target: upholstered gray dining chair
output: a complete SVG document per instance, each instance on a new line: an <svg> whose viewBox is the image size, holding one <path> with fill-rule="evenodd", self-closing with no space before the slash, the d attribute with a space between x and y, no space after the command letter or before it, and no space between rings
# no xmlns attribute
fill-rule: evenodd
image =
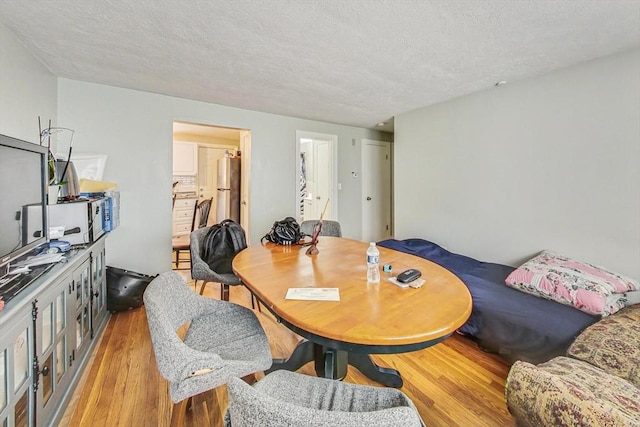
<svg viewBox="0 0 640 427"><path fill-rule="evenodd" d="M210 227L195 230L191 233L190 242L191 270L191 275L195 282L197 288L198 279L203 281L199 292L202 296L206 284L212 282L221 284L221 299L225 301L229 301L229 287L243 284L241 281L234 273L218 273L212 270L207 263L201 258L203 243Z"/></svg>
<svg viewBox="0 0 640 427"><path fill-rule="evenodd" d="M282 370L271 372L252 386L234 377L228 382L229 405L225 420L226 427L269 426L307 427L312 426L366 426L407 427L424 425L412 401L403 393L397 389L351 384L331 379L319 378Z"/></svg>
<svg viewBox="0 0 640 427"><path fill-rule="evenodd" d="M264 331L253 311L240 305L199 296L191 290L183 278L175 272L169 271L158 276L147 287L143 296L151 338L159 372L170 384L170 396L174 404L171 425L182 425L189 398L227 383L231 378L239 378L268 369L272 363L270 348ZM184 341L179 337L177 330L188 323Z"/></svg>
<svg viewBox="0 0 640 427"><path fill-rule="evenodd" d="M321 228L320 236L327 236L342 237L342 233L340 224L338 221L328 220L323 220L322 230ZM303 221L300 225L301 231L307 235L312 236L315 224L319 221L317 220L309 220Z"/></svg>

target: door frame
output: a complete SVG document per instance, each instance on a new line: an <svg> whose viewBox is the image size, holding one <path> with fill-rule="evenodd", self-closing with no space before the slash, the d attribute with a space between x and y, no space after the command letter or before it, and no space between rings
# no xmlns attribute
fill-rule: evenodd
<svg viewBox="0 0 640 427"><path fill-rule="evenodd" d="M300 199L300 179L299 174L301 167L300 153L301 155L300 145L302 139L308 139L328 141L331 153L332 165L332 170L329 196L330 200L328 207L329 213L329 217L338 221L338 161L337 150L338 136L336 135L305 131L296 130L296 151L295 158L296 164L294 172L295 191L294 206L295 218L300 221L300 211L299 207Z"/></svg>
<svg viewBox="0 0 640 427"><path fill-rule="evenodd" d="M249 246L251 244L250 221L250 194L251 188L250 184L251 176L251 150L252 146L251 131L247 129L243 129L240 133L240 146L239 144L241 163L241 200L240 217L241 227L245 230L246 238L246 242Z"/></svg>

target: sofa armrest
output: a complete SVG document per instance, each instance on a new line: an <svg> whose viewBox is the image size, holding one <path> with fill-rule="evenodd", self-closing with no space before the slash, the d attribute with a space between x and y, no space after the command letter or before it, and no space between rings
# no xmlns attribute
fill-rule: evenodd
<svg viewBox="0 0 640 427"><path fill-rule="evenodd" d="M640 390L627 381L581 361L564 357L557 357L548 362L537 366L524 362L517 362L512 366L507 379L505 390L507 405L519 426L573 426L578 425L601 426L609 425L635 427L640 426Z"/></svg>
<svg viewBox="0 0 640 427"><path fill-rule="evenodd" d="M640 388L640 304L626 308L608 317L601 320L584 330L575 340L567 351L567 355L598 367L611 374L628 380L636 386Z"/></svg>

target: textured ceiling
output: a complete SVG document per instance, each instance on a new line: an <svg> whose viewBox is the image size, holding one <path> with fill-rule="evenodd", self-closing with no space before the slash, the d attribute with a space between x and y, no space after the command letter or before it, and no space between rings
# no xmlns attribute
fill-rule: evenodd
<svg viewBox="0 0 640 427"><path fill-rule="evenodd" d="M640 0L553 0L478 0L333 0L311 1L287 0L226 0L210 1L116 0L88 1L0 0L0 22L13 31L30 51L56 76L204 101L260 111L369 128L400 113L491 87L496 81L522 79L640 45Z"/></svg>

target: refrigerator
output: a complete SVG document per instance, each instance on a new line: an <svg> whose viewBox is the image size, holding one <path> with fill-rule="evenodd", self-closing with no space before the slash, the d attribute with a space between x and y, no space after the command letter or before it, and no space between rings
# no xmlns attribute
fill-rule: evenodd
<svg viewBox="0 0 640 427"><path fill-rule="evenodd" d="M226 219L230 219L240 224L241 175L241 159L236 157L225 157L218 160L217 167L216 216L216 224Z"/></svg>

